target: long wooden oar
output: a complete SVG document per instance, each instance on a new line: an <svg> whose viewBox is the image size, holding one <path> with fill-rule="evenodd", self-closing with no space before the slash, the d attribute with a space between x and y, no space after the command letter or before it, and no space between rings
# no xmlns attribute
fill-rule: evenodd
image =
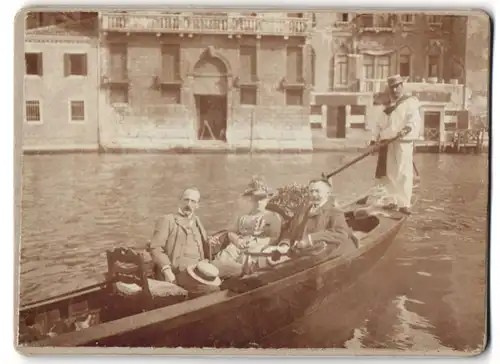
<svg viewBox="0 0 500 364"><path fill-rule="evenodd" d="M393 142L399 138L400 137L396 137L389 139L384 142L368 148L368 151L357 157L351 161L332 172L328 174L322 173L322 178L324 178L327 180L363 159L370 155L381 147L385 146Z"/></svg>

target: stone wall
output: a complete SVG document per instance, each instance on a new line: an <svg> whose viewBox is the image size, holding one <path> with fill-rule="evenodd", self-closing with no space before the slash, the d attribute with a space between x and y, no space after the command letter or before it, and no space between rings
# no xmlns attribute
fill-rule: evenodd
<svg viewBox="0 0 500 364"><path fill-rule="evenodd" d="M304 91L303 106L285 106L285 93L280 87L280 81L286 74L286 45L297 45L301 42L293 38L286 40L282 37L264 37L260 40L253 37L230 38L223 35L197 35L189 36L143 34L139 35L109 35L101 50L101 74L109 73L109 63L108 44L114 42L128 44L128 69L130 84L128 105L112 106L109 99L109 90L104 87L100 90L101 115L107 115L101 119L102 141L104 147L130 148L159 148L188 147L197 143L198 118L193 91L196 83L199 87L199 82L211 82L193 73L195 66L209 46L213 47L214 52L213 56L223 63L226 69L226 75L221 79L227 89L227 144L231 147L248 147L253 136L252 148L291 148L312 149L312 144L308 122L309 100L309 90ZM181 54L181 99L179 104L169 104L163 99L159 90L153 87L153 76L158 75L161 69L161 43L180 44ZM256 44L258 57L257 63L258 83L257 105L240 105L240 90L235 84L235 78L240 74L239 51L240 44Z"/></svg>

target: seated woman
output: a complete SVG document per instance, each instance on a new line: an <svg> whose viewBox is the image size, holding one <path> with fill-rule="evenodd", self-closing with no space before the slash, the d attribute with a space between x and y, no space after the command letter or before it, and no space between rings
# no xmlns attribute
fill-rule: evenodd
<svg viewBox="0 0 500 364"><path fill-rule="evenodd" d="M230 228L228 233L229 243L224 249L217 254L212 263L219 269L220 278L225 278L243 275L252 262L249 256L243 253L248 248L258 249L276 243L279 238L281 230L281 220L278 214L265 209L271 195L271 191L262 178L253 178L242 196L250 202L250 212L238 217L234 226Z"/></svg>

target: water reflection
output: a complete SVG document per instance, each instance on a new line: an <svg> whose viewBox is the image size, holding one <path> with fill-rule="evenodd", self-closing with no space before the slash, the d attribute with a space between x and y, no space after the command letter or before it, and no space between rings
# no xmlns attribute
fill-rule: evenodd
<svg viewBox="0 0 500 364"><path fill-rule="evenodd" d="M210 232L225 228L240 207L237 198L253 175L262 174L275 187L292 182L306 183L310 178L335 169L354 156L331 153L320 154L282 155L78 155L28 156L24 158L23 173L21 269L21 301L38 299L100 281L105 268L105 250L117 244L142 248L150 238L156 217L175 210L178 197L186 186L198 186L202 193L200 216ZM413 216L396 240L394 246L372 272L344 294L340 302L334 302L296 323L272 335L264 341L263 345L290 347L355 347L415 349L451 348L457 350L469 350L479 347L483 341L485 310L484 296L488 184L486 156L417 155L416 161L421 177L421 198ZM346 200L368 188L372 182L376 157L370 157L340 174L334 178L334 192Z"/></svg>

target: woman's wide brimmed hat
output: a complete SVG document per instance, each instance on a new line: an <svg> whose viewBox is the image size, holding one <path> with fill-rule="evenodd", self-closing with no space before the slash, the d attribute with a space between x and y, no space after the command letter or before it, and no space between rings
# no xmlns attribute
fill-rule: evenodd
<svg viewBox="0 0 500 364"><path fill-rule="evenodd" d="M202 261L188 267L187 272L193 279L200 283L211 286L221 286L221 280L219 276L219 271L217 267L210 263L206 261Z"/></svg>
<svg viewBox="0 0 500 364"><path fill-rule="evenodd" d="M264 198L269 197L272 195L272 191L270 187L267 185L262 177L253 177L251 182L249 183L247 187L243 193L243 196L249 196L259 198Z"/></svg>

